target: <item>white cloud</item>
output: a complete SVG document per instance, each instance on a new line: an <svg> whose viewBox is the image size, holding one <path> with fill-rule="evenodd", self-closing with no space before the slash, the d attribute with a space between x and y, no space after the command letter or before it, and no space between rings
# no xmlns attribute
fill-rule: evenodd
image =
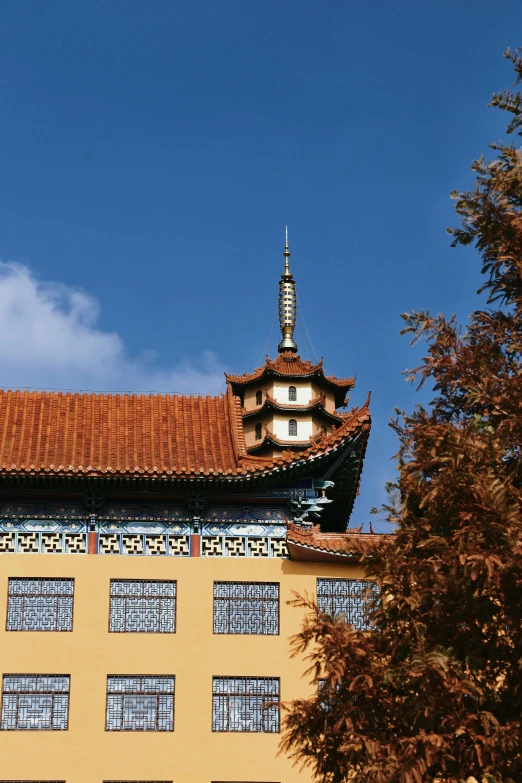
<svg viewBox="0 0 522 783"><path fill-rule="evenodd" d="M0 262L0 387L18 388L22 387L109 391L151 391L214 394L222 389L224 377L215 355L206 351L198 361L184 361L168 369L163 369L155 365L154 354L151 350L135 358L130 357L121 338L116 332L104 332L98 326L99 305L91 295L58 283L39 282L26 265Z"/></svg>

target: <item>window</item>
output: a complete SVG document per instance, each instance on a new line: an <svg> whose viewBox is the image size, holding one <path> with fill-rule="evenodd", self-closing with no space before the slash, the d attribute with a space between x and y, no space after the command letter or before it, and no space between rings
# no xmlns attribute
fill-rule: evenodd
<svg viewBox="0 0 522 783"><path fill-rule="evenodd" d="M174 633L176 621L176 581L144 580L111 580L109 628L109 632L168 633Z"/></svg>
<svg viewBox="0 0 522 783"><path fill-rule="evenodd" d="M297 436L297 422L295 419L291 419L290 421L289 419L289 436Z"/></svg>
<svg viewBox="0 0 522 783"><path fill-rule="evenodd" d="M174 676L152 675L125 675L121 676L109 676L107 680L107 698L106 731L173 731L174 723Z"/></svg>
<svg viewBox="0 0 522 783"><path fill-rule="evenodd" d="M279 706L279 678L243 677L213 677L213 688L212 730L216 732L266 732L275 733L279 732L280 711Z"/></svg>
<svg viewBox="0 0 522 783"><path fill-rule="evenodd" d="M67 730L69 705L70 677L63 675L3 675L1 730Z"/></svg>
<svg viewBox="0 0 522 783"><path fill-rule="evenodd" d="M8 599L6 631L72 631L73 619L74 580L54 578L47 579L33 578L9 578L8 587Z"/></svg>
<svg viewBox="0 0 522 783"><path fill-rule="evenodd" d="M289 395L288 397L289 401L296 401L297 399L297 394L296 387L294 386L290 386L288 392L289 390Z"/></svg>
<svg viewBox="0 0 522 783"><path fill-rule="evenodd" d="M255 439L257 440L261 440L262 438L262 427L261 423L257 423L255 427Z"/></svg>
<svg viewBox="0 0 522 783"><path fill-rule="evenodd" d="M279 634L279 583L250 582L214 582L214 634L254 634L275 635Z"/></svg>
<svg viewBox="0 0 522 783"><path fill-rule="evenodd" d="M370 625L366 616L366 609L368 602L368 598L372 599L379 595L376 583L360 580L350 579L318 578L317 583L317 601L319 610L333 617L337 617L343 615L345 620L359 630L370 630Z"/></svg>
<svg viewBox="0 0 522 783"><path fill-rule="evenodd" d="M263 397L261 389L256 392L256 405L258 406L262 405L263 400L262 397Z"/></svg>
<svg viewBox="0 0 522 783"><path fill-rule="evenodd" d="M328 701L330 694L325 690L327 681L326 679L319 679L317 682L317 690L318 700L320 705L322 709L328 711L330 708ZM334 690L336 695L339 691L340 687L340 683L338 681Z"/></svg>

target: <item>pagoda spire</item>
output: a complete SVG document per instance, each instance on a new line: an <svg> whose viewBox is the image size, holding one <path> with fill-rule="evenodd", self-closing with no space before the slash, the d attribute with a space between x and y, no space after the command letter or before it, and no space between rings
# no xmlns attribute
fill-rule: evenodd
<svg viewBox="0 0 522 783"><path fill-rule="evenodd" d="M283 255L285 259L285 267L279 283L279 317L282 339L278 347L279 354L286 351L297 352L298 348L293 338L294 331L296 323L296 288L294 278L290 271L290 266L289 262L290 254L288 240L288 228L286 227L285 249Z"/></svg>

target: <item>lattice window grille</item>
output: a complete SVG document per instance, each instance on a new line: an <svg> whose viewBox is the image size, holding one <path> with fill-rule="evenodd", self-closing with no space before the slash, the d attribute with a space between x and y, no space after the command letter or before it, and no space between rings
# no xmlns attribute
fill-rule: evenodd
<svg viewBox="0 0 522 783"><path fill-rule="evenodd" d="M22 675L3 675L1 730L67 730L69 705L70 677L65 675Z"/></svg>
<svg viewBox="0 0 522 783"><path fill-rule="evenodd" d="M289 557L285 539L268 536L262 537L217 535L213 536L203 535L201 552L204 557L218 556L223 557Z"/></svg>
<svg viewBox="0 0 522 783"><path fill-rule="evenodd" d="M146 633L174 633L176 622L176 581L144 580L111 580L109 628L109 632Z"/></svg>
<svg viewBox="0 0 522 783"><path fill-rule="evenodd" d="M290 419L288 424L289 430L288 429L289 435L289 436L294 437L292 436L297 436L297 421L294 419Z"/></svg>
<svg viewBox="0 0 522 783"><path fill-rule="evenodd" d="M8 600L6 630L11 631L72 631L73 618L74 579L68 579L50 578L46 579L32 578L9 578L8 587Z"/></svg>
<svg viewBox="0 0 522 783"><path fill-rule="evenodd" d="M250 634L277 635L279 631L279 583L243 582L214 582L214 634Z"/></svg>
<svg viewBox="0 0 522 783"><path fill-rule="evenodd" d="M290 386L288 392L288 397L289 401L297 401L297 391L295 386Z"/></svg>
<svg viewBox="0 0 522 783"><path fill-rule="evenodd" d="M256 732L275 733L279 732L280 721L279 678L245 677L213 677L213 688L212 730L216 732Z"/></svg>
<svg viewBox="0 0 522 783"><path fill-rule="evenodd" d="M106 731L173 731L174 725L174 690L175 680L174 676L154 675L120 675L107 677L107 698Z"/></svg>
<svg viewBox="0 0 522 783"><path fill-rule="evenodd" d="M379 596L378 586L373 582L353 579L319 578L317 582L317 600L319 611L324 612L332 617L342 617L356 628L365 631L371 628L367 615L368 603Z"/></svg>

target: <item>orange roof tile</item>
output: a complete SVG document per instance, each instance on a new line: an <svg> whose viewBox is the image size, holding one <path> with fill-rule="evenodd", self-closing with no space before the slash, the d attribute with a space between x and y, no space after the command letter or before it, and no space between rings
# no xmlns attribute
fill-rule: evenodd
<svg viewBox="0 0 522 783"><path fill-rule="evenodd" d="M203 474L213 472L228 474L237 472L237 450L233 438L229 405L226 397L201 397L158 395L83 394L7 391L0 391L0 473L24 472L70 474Z"/></svg>
<svg viewBox="0 0 522 783"><path fill-rule="evenodd" d="M229 385L226 395L214 397L161 395L97 394L0 391L0 474L120 476L165 476L180 477L260 474L299 463L336 449L344 440L357 432L368 431L370 426L369 399L361 409L354 409L331 435L313 440L310 446L300 453L286 451L274 458L250 456L246 448L239 397L234 396Z"/></svg>
<svg viewBox="0 0 522 783"><path fill-rule="evenodd" d="M385 542L390 539L390 535L365 534L349 532L345 533L322 533L319 525L313 525L309 527L300 527L294 524L289 524L287 534L287 545L292 559L300 560L304 559L311 560L316 559L318 555L327 555L330 560L333 556L345 558L354 558L358 560L374 555Z"/></svg>

